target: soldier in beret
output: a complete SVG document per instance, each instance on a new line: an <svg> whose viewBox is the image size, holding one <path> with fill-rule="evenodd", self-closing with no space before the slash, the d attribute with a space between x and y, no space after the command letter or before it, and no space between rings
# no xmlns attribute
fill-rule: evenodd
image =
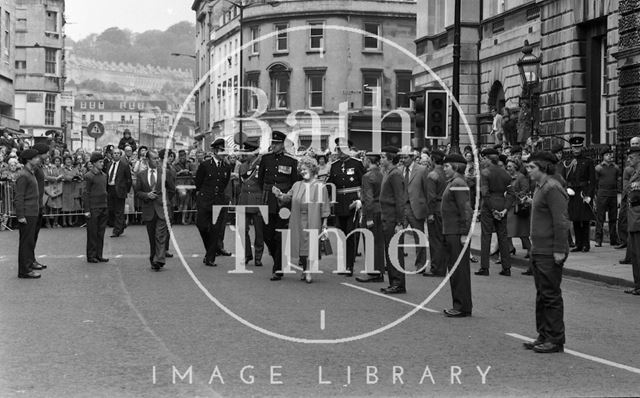
<svg viewBox="0 0 640 398"><path fill-rule="evenodd" d="M525 348L541 353L562 352L565 341L565 331L563 318L564 308L560 286L562 279L562 269L568 253L567 233L568 229L568 216L567 211L568 197L566 191L558 181L551 177L555 172L556 157L550 152L536 152L530 157L526 166L530 178L536 185L532 201L531 220L531 263L536 289L536 325L538 336L535 341L524 343Z"/></svg>
<svg viewBox="0 0 640 398"><path fill-rule="evenodd" d="M37 180L35 176L35 171L40 165L41 160L38 151L34 149L27 149L21 152L20 157L22 162L25 166L18 174L16 179L14 205L17 220L19 224L19 231L18 278L33 279L40 278L40 274L33 269L40 269L35 262L35 237L38 221L40 216L41 198Z"/></svg>
<svg viewBox="0 0 640 398"><path fill-rule="evenodd" d="M109 260L103 257L103 248L105 231L107 226L108 215L107 190L107 176L103 170L104 156L99 152L93 152L90 158L91 168L84 176L85 182L85 186L83 202L85 214L87 221L87 237L86 250L87 262L91 263L108 262Z"/></svg>
<svg viewBox="0 0 640 398"><path fill-rule="evenodd" d="M336 227L343 231L346 236L357 227L356 212L357 210L355 204L360 199L360 195L362 183L362 177L365 173L364 166L360 160L350 156L350 148L353 144L343 138L336 138L335 142L338 159L331 164L329 174L326 182L334 184L336 191L336 203L334 205L334 213L336 221ZM342 274L350 277L353 273L353 269L355 261L357 241L355 235L347 237L347 245L346 260L347 272Z"/></svg>
<svg viewBox="0 0 640 398"><path fill-rule="evenodd" d="M197 217L196 224L205 248L205 254L203 262L206 266L216 267L215 259L218 247L218 238L226 226L225 224L227 209L223 208L214 224L212 206L225 206L229 204L226 198L225 189L231 177L231 167L224 161L219 154L224 151L225 141L221 138L217 138L210 146L213 152L213 157L200 163L196 172L194 183L196 187L196 201Z"/></svg>
<svg viewBox="0 0 640 398"><path fill-rule="evenodd" d="M569 218L573 223L576 247L572 251L574 252L579 251L588 252L590 249L590 222L594 219L595 215L593 209L593 199L596 185L595 168L592 160L586 157L583 153L583 149L584 137L571 137L570 142L572 149L573 159L569 162L563 162L566 169L567 190L569 195Z"/></svg>
<svg viewBox="0 0 640 398"><path fill-rule="evenodd" d="M269 215L268 222L265 226L264 231L265 242L273 259L272 281L279 281L282 277L282 271L281 235L278 229L288 229L288 219L281 218L280 211L282 206L273 192L289 192L295 182L301 179L298 173L298 161L284 151L285 133L278 131L272 131L272 152L263 155L259 165L258 176L258 186L262 187L263 195L262 204L268 206Z"/></svg>
<svg viewBox="0 0 640 398"><path fill-rule="evenodd" d="M442 218L447 221L443 223L444 249L448 258L447 266L450 271L459 257L461 259L450 279L450 283L452 295L453 308L444 310L445 317L467 317L472 315L472 305L469 254L469 245L464 254L460 255L467 241L473 213L470 203L470 193L469 188L463 176L467 163L464 157L458 154L450 154L443 159L443 170L448 182L443 192L441 206Z"/></svg>
<svg viewBox="0 0 640 398"><path fill-rule="evenodd" d="M617 185L618 179L621 175L621 171L613 161L613 151L609 145L602 151L603 161L595 167L597 185L596 198L596 247L602 247L603 231L603 225L605 220L605 216L608 215L609 224L610 246L618 246L617 225Z"/></svg>

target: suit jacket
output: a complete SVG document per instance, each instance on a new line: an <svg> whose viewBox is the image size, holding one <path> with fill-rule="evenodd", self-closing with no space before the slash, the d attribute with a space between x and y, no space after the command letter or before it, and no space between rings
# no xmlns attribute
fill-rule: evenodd
<svg viewBox="0 0 640 398"><path fill-rule="evenodd" d="M409 176L409 183L407 187L408 201L413 213L417 219L425 219L427 215L428 179L427 181L428 174L425 167L416 163L415 162ZM403 171L403 177L404 175L404 169Z"/></svg>
<svg viewBox="0 0 640 398"><path fill-rule="evenodd" d="M381 214L380 197L381 186L383 179L383 175L379 168L374 168L365 173L362 179L362 193L363 215L367 221L374 221L376 214Z"/></svg>
<svg viewBox="0 0 640 398"><path fill-rule="evenodd" d="M164 221L165 219L162 194L163 188L161 184L162 180L162 174L164 171L160 169L156 169L156 183L154 187L149 186L149 178L150 168L142 172L139 172L136 176L135 194L141 201L142 221L144 222L153 220L154 214ZM175 194L175 178L171 173L167 173L167 177L165 182L164 189L166 192L167 201ZM154 190L159 196L154 200L148 199L147 194ZM168 203L169 208L171 208L170 204Z"/></svg>
<svg viewBox="0 0 640 398"><path fill-rule="evenodd" d="M486 211L491 211L496 210L501 211L510 208L514 200L513 189L511 185L511 177L507 171L501 167L492 163L481 171L481 186L482 208Z"/></svg>
<svg viewBox="0 0 640 398"><path fill-rule="evenodd" d="M404 206L406 202L406 196L403 177L401 172L397 166L395 166L385 174L382 181L380 196L381 216L384 224L396 224L403 223L405 219L404 214Z"/></svg>
<svg viewBox="0 0 640 398"><path fill-rule="evenodd" d="M121 199L125 199L130 190L132 186L132 182L131 169L129 163L122 157L119 162L118 167L115 173L115 188L116 196ZM109 174L111 166L115 162L110 162L109 168L106 169L107 178L109 178Z"/></svg>

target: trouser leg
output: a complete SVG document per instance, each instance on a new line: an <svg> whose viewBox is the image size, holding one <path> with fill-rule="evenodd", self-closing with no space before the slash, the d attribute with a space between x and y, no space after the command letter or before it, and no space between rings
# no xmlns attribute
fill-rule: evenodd
<svg viewBox="0 0 640 398"><path fill-rule="evenodd" d="M214 261L215 259L217 247L214 238L212 220L212 212L211 208L199 208L197 212L197 217L196 224L205 248L205 260Z"/></svg>
<svg viewBox="0 0 640 398"><path fill-rule="evenodd" d="M342 216L336 216L336 227L342 231L346 237L354 228L354 221L353 219L355 212L353 211L348 214L350 215ZM347 238L346 247L346 266L347 270L353 271L354 264L355 260L355 249L356 251L355 242L355 237L356 236L352 235Z"/></svg>
<svg viewBox="0 0 640 398"><path fill-rule="evenodd" d="M36 227L39 217L37 216L26 216L26 224L19 223L19 250L18 257L19 275L24 275L29 273L35 260L34 250L35 248L35 239Z"/></svg>
<svg viewBox="0 0 640 398"><path fill-rule="evenodd" d="M493 232L493 217L488 211L482 210L480 215L481 227L481 268L485 268L488 269L490 261L489 261L491 245L491 236Z"/></svg>
<svg viewBox="0 0 640 398"><path fill-rule="evenodd" d="M162 219L156 215L155 230L155 246L154 261L161 264L165 263L166 248L167 240L167 225L166 220Z"/></svg>
<svg viewBox="0 0 640 398"><path fill-rule="evenodd" d="M628 242L629 254L632 264L632 270L634 281L634 286L636 289L640 289L640 232L630 232L628 236Z"/></svg>
<svg viewBox="0 0 640 398"><path fill-rule="evenodd" d="M95 239L96 237L96 251L97 257L101 258L103 257L104 239L107 226L108 214L108 208L101 208L93 210L98 212L98 216L96 222L96 226L97 224Z"/></svg>
<svg viewBox="0 0 640 398"><path fill-rule="evenodd" d="M92 209L91 215L87 221L86 230L87 234L86 249L86 255L87 259L98 258L97 249L98 222L99 216L97 213L99 209Z"/></svg>
<svg viewBox="0 0 640 398"><path fill-rule="evenodd" d="M618 216L617 209L617 197L609 197L608 200L608 213L609 225L610 243L615 245L618 241L617 226L617 220Z"/></svg>
<svg viewBox="0 0 640 398"><path fill-rule="evenodd" d="M388 275L390 286L397 286L405 288L404 260L404 254L398 244L397 250L395 253L395 259L397 262L397 266L401 269L397 269L392 263L391 258L392 248L390 246L391 239L395 234L395 224L389 223L383 223L383 231L385 243L385 248L386 268Z"/></svg>
<svg viewBox="0 0 640 398"><path fill-rule="evenodd" d="M498 241L499 248L501 259L501 263L503 270L508 270L511 266L511 257L510 250L511 248L509 244L510 238L507 237L507 219L506 217L501 220L495 220L494 223Z"/></svg>
<svg viewBox="0 0 640 398"><path fill-rule="evenodd" d="M597 243L602 243L603 237L603 225L605 221L605 217L607 213L608 207L608 202L606 197L597 197L596 204L596 222L595 239Z"/></svg>
<svg viewBox="0 0 640 398"><path fill-rule="evenodd" d="M288 226L288 221L280 218L279 214L275 213L271 213L264 229L265 242L273 259L272 273L279 273L282 269L282 256L281 249L282 239L281 232L276 231L279 229L286 229Z"/></svg>
<svg viewBox="0 0 640 398"><path fill-rule="evenodd" d="M538 332L544 337L544 340L556 344L565 344L565 330L563 316L564 308L562 295L560 286L562 279L562 266L555 265L553 255L534 255L533 263L534 273L534 277L538 279L537 284L537 289L542 313L541 328Z"/></svg>
<svg viewBox="0 0 640 398"><path fill-rule="evenodd" d="M442 232L442 219L441 215L436 213L432 222L427 222L429 245L431 260L430 270L433 274L445 275L444 252L444 238Z"/></svg>
<svg viewBox="0 0 640 398"><path fill-rule="evenodd" d="M408 205L406 214L409 225L412 229L420 230L424 234L424 228L425 220L416 218L415 215ZM416 254L415 265L416 269L420 269L424 267L426 263L427 259L426 252L426 245L416 247ZM418 235L414 232L414 240L417 245L418 242Z"/></svg>
<svg viewBox="0 0 640 398"><path fill-rule="evenodd" d="M456 269L450 277L450 284L452 295L453 309L463 312L472 313L471 285L469 255L468 246L466 252L461 256L460 261ZM449 270L453 269L456 261L452 259L458 259L463 248L463 246L460 241L461 235L444 235L444 242L449 258L453 260L446 265Z"/></svg>
<svg viewBox="0 0 640 398"><path fill-rule="evenodd" d="M145 224L148 236L149 246L149 261L153 266L156 250L156 239L155 235L156 227L156 223L157 217L153 216L155 217L151 220L147 221Z"/></svg>
<svg viewBox="0 0 640 398"><path fill-rule="evenodd" d="M618 233L620 240L620 244L627 244L627 238L628 234L627 227L627 214L628 206L626 197L622 197L618 221Z"/></svg>

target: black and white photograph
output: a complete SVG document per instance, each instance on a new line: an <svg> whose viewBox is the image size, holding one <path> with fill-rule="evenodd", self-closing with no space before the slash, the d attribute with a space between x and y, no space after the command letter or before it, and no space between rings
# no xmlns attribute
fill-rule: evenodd
<svg viewBox="0 0 640 398"><path fill-rule="evenodd" d="M0 0L0 397L431 397L640 397L640 0Z"/></svg>

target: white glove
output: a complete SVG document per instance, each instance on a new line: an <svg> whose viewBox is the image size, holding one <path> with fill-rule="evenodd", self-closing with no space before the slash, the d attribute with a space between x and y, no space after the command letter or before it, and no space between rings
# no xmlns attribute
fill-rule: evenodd
<svg viewBox="0 0 640 398"><path fill-rule="evenodd" d="M572 189L571 188L567 188L567 192L569 196L575 196L575 191Z"/></svg>

